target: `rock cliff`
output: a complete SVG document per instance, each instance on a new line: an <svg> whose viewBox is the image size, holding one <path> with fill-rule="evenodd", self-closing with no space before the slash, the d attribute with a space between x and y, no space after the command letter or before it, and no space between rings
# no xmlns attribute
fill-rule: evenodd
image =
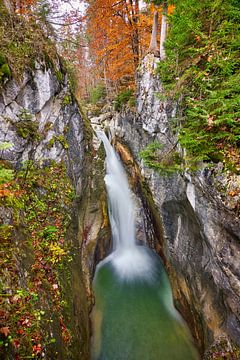
<svg viewBox="0 0 240 360"><path fill-rule="evenodd" d="M60 64L56 70L41 62L35 64L35 69L24 74L22 81L8 80L0 93L0 114L1 174L11 173L9 181L5 180L1 186L1 206L0 210L2 242L1 287L3 311L1 320L5 330L0 339L5 345L5 356L12 360L16 355L27 357L30 351L47 359L88 359L90 342L89 317L92 301L91 282L97 262L105 256L110 247L110 237L103 177L104 148L92 144L92 131L69 87L66 75ZM145 166L138 153L149 143L157 140L162 143L164 153L178 145L171 124L176 114L176 105L156 94L162 92L160 80L155 76L156 59L150 55L145 58L139 77L139 86L136 112L108 113L92 122L98 125L102 123L113 128L116 135L116 146L127 167L131 183L137 194L137 240L146 241L162 256L172 284L175 303L190 327L201 354L207 358L213 358L217 354L226 354L236 360L239 355L240 324L239 320L240 280L238 255L240 251L239 236L239 220L232 209L234 205L216 189L216 175L205 167L193 174L186 170L182 174L161 175Z"/></svg>
<svg viewBox="0 0 240 360"><path fill-rule="evenodd" d="M3 176L1 188L1 279L1 327L7 331L0 334L5 350L3 357L8 359L19 358L33 354L48 359L88 359L90 342L89 321L89 314L91 303L91 281L96 263L102 256L101 244L108 244L109 238L105 196L102 173L103 161L100 156L95 156L91 143L92 131L87 120L83 117L77 101L72 94L66 74L59 63L57 68L50 67L43 62L38 62L32 70L24 73L21 81L9 80L2 87L0 98L0 113L1 175ZM96 247L98 237L102 238L100 244ZM5 176L10 173L10 180Z"/></svg>
<svg viewBox="0 0 240 360"><path fill-rule="evenodd" d="M240 322L239 314L240 294L239 254L240 250L240 222L228 201L217 189L214 171L203 168L194 173L185 170L182 174L177 173L162 175L145 167L138 154L149 142L158 141L163 145L162 151L166 153L177 144L176 137L173 133L171 124L176 116L176 105L164 98L160 79L155 75L156 61L153 56L149 54L144 60L139 76L139 84L136 113L126 111L109 118L108 123L123 144L127 145L139 168L139 171L149 187L158 211L155 217L160 216L163 229L163 237L158 230L155 234L156 241L150 241L158 252L163 252L173 291L176 306L182 314L189 325L202 356L209 358L226 354L235 360L239 357ZM151 219L155 214L151 212Z"/></svg>

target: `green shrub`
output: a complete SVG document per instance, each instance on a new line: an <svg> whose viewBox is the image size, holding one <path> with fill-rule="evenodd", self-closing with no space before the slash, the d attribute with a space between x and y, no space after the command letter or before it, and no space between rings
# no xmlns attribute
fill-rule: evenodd
<svg viewBox="0 0 240 360"><path fill-rule="evenodd" d="M135 103L134 99L133 90L132 89L128 89L123 91L118 94L114 101L114 107L115 111L119 111L122 109L123 105L129 104L129 106L133 106Z"/></svg>
<svg viewBox="0 0 240 360"><path fill-rule="evenodd" d="M7 61L5 57L1 52L0 55L0 82L6 79L6 78L10 79L12 75L9 65L7 63Z"/></svg>
<svg viewBox="0 0 240 360"><path fill-rule="evenodd" d="M27 111L28 110L23 109L19 116L19 121L15 123L13 123L16 129L16 134L24 139L32 141L40 139L40 135L38 131L38 124L37 122L33 120L33 115Z"/></svg>
<svg viewBox="0 0 240 360"><path fill-rule="evenodd" d="M106 95L106 90L103 84L98 84L98 85L90 89L90 103L94 104L94 105L101 101L101 100L105 99Z"/></svg>
<svg viewBox="0 0 240 360"><path fill-rule="evenodd" d="M139 154L141 159L143 159L144 163L147 167L151 168L158 172L162 174L170 174L175 172L179 172L183 171L183 158L181 154L176 150L176 146L174 146L169 150L163 150L164 148L163 144L156 142L151 143L144 149Z"/></svg>

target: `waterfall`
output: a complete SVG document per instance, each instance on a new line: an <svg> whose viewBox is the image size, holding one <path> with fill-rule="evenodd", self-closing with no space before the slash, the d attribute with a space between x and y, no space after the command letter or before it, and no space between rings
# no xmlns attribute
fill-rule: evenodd
<svg viewBox="0 0 240 360"><path fill-rule="evenodd" d="M135 235L135 230L134 207L131 191L130 191L127 177L120 160L104 132L98 130L97 135L103 142L106 154L105 165L106 163L106 174L104 178L108 195L109 211L109 215L112 233L113 243L113 253L102 262L100 266L109 261L111 261L118 275L126 279L129 279L137 277L144 277L144 278L153 276L153 262L149 255L143 247L136 244Z"/></svg>
<svg viewBox="0 0 240 360"><path fill-rule="evenodd" d="M106 136L103 132L98 132L98 137L103 141L106 153L106 171L105 182L108 194L109 216L111 225L113 241L113 252L98 264L95 274L93 284L95 299L95 304L92 315L93 332L92 345L92 360L165 360L169 359L182 360L198 360L198 355L191 343L188 331L173 304L171 288L160 258L151 250L145 246L138 245L135 239L134 205L126 174L118 157Z"/></svg>
<svg viewBox="0 0 240 360"><path fill-rule="evenodd" d="M119 251L131 248L135 246L135 233L134 208L130 190L128 184L128 180L122 165L108 139L104 132L98 132L99 138L103 141L106 153L106 174L104 178L107 190L109 201L109 214L113 238L113 244L114 250Z"/></svg>

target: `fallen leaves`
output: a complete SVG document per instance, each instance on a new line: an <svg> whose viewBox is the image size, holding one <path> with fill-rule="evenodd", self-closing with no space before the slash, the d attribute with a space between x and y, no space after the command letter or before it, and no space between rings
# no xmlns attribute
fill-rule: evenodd
<svg viewBox="0 0 240 360"><path fill-rule="evenodd" d="M36 344L38 345L33 345L32 350L35 355L37 355L41 353L42 349L42 345L40 344Z"/></svg>
<svg viewBox="0 0 240 360"><path fill-rule="evenodd" d="M1 327L0 329L0 333L4 335L6 338L10 333L9 327Z"/></svg>

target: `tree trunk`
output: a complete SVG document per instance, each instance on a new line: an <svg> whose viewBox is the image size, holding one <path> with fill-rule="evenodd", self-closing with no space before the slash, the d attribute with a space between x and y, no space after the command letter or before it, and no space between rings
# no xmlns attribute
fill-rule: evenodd
<svg viewBox="0 0 240 360"><path fill-rule="evenodd" d="M132 1L134 0L130 0L129 5L130 5L130 9L128 9L128 16L129 22L132 26L132 47L134 59L134 63L136 69L137 68L139 64L139 37L138 24L139 6L139 2L138 0Z"/></svg>
<svg viewBox="0 0 240 360"><path fill-rule="evenodd" d="M164 43L166 39L167 33L167 18L168 6L167 1L164 1L162 7L162 14L161 29L160 46L160 59L163 60L164 60L166 56L165 54Z"/></svg>
<svg viewBox="0 0 240 360"><path fill-rule="evenodd" d="M104 58L103 63L104 79L105 88L106 92L106 97L108 101L109 99L109 94L108 83L107 74L106 65L106 61Z"/></svg>
<svg viewBox="0 0 240 360"><path fill-rule="evenodd" d="M151 53L155 55L155 56L159 56L159 51L157 43L157 37L158 19L158 13L156 10L154 13L154 18L153 22L151 38L150 45L148 51L148 53Z"/></svg>

